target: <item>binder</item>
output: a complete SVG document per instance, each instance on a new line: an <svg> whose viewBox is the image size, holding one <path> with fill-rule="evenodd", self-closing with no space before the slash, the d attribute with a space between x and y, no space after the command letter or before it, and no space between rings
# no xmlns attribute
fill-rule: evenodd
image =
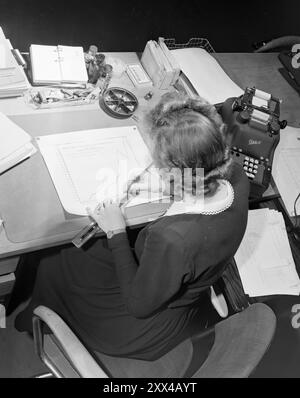
<svg viewBox="0 0 300 398"><path fill-rule="evenodd" d="M146 46L142 55L141 62L144 68L152 80L154 85L162 90L167 89L176 82L176 75L179 75L179 72L169 60L167 48L162 49L160 45L156 42L152 40L147 42Z"/></svg>
<svg viewBox="0 0 300 398"><path fill-rule="evenodd" d="M83 84L88 82L88 76L84 56L84 52L82 47L64 46L56 46L36 45L34 44L30 46L30 54L32 73L32 79L34 84L50 84L73 83L78 83Z"/></svg>
<svg viewBox="0 0 300 398"><path fill-rule="evenodd" d="M179 78L181 70L179 64L166 45L163 38L160 37L158 43L161 49L166 57L172 68L174 72L173 76L173 80L171 84L171 85L175 85Z"/></svg>
<svg viewBox="0 0 300 398"><path fill-rule="evenodd" d="M0 26L0 98L20 96L29 88L29 84L22 67L18 64L12 52L13 48L9 40L5 36L3 31Z"/></svg>

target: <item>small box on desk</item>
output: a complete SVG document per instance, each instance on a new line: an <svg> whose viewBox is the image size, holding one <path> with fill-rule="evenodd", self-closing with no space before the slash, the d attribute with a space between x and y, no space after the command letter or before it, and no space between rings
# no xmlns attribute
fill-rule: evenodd
<svg viewBox="0 0 300 398"><path fill-rule="evenodd" d="M133 83L135 87L142 88L144 87L151 88L153 85L151 80L141 65L137 63L138 64L131 64L127 65L126 70L127 73L130 79Z"/></svg>

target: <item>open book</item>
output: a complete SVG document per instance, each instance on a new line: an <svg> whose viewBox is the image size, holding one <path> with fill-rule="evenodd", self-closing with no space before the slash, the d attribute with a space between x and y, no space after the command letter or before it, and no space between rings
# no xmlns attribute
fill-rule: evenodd
<svg viewBox="0 0 300 398"><path fill-rule="evenodd" d="M32 79L34 84L49 84L72 83L87 83L88 79L88 76L84 58L83 47L64 46L30 45L30 54L32 73Z"/></svg>

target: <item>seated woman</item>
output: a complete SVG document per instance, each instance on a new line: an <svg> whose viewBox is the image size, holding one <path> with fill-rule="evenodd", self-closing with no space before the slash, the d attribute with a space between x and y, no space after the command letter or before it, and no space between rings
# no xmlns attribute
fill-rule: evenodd
<svg viewBox="0 0 300 398"><path fill-rule="evenodd" d="M39 305L44 305L52 309L62 317L90 349L110 355L153 360L164 354L193 332L195 319L201 319L198 303L202 293L216 280L237 250L243 237L247 223L249 182L241 167L232 161L225 139L225 126L213 106L201 99L191 99L178 94L167 94L148 115L154 163L159 169L170 170L174 167L182 173L186 169L192 169L192 184L183 184L192 187L182 192L182 187L174 186L174 200L165 214L141 230L132 251L128 240L124 218L118 204L106 199L91 215L108 235L106 239L97 239L87 248L68 247L42 260L38 271L32 298L28 306L16 319L16 326L19 331L31 330L33 310ZM204 202L196 195L202 191L193 189L198 179L204 182ZM204 169L204 176L197 176L196 169Z"/></svg>

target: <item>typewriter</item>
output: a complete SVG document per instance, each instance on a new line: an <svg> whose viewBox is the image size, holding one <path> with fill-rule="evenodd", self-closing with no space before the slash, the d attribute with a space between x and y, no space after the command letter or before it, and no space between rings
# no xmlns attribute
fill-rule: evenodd
<svg viewBox="0 0 300 398"><path fill-rule="evenodd" d="M287 124L286 120L280 121L280 100L267 93L254 88L246 88L245 93L240 97L227 99L224 103L215 105L228 127L228 142L231 148L231 152L235 161L241 164L250 181L250 198L257 199L261 197L268 187L271 179L272 163L275 150L280 140L280 130L285 128Z"/></svg>

